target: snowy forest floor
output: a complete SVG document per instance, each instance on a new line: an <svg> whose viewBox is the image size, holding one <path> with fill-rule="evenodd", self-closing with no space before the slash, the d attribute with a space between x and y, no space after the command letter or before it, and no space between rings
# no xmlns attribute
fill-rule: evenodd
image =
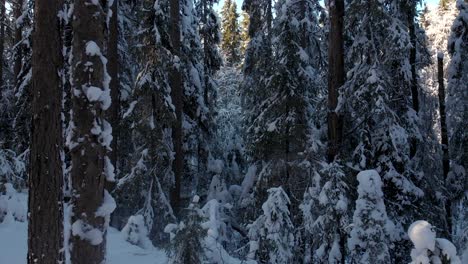
<svg viewBox="0 0 468 264"><path fill-rule="evenodd" d="M167 263L167 257L165 251L154 247L146 249L141 248L131 244L126 241L120 231L112 227L108 229L107 242L107 263L112 264L128 264L132 263L145 264L160 264ZM0 264L21 264L26 262L27 254L27 222L20 222L12 220L0 223ZM24 203L20 206L27 209L27 196L20 194L18 200Z"/></svg>

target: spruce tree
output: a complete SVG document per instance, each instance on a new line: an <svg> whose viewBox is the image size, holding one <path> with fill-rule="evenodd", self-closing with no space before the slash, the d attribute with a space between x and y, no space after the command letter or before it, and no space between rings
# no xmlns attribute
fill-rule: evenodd
<svg viewBox="0 0 468 264"><path fill-rule="evenodd" d="M240 52L242 56L243 58L244 56L250 39L249 34L249 26L250 22L249 17L247 12L243 11L242 12L241 14L242 18L240 25L240 37L241 39Z"/></svg>
<svg viewBox="0 0 468 264"><path fill-rule="evenodd" d="M250 259L254 259L264 263L272 263L276 264L285 263L289 263L293 260L294 238L293 231L294 227L290 217L289 207L291 203L288 196L282 188L278 187L268 189L268 198L262 206L263 214L258 217L249 227L250 249Z"/></svg>
<svg viewBox="0 0 468 264"><path fill-rule="evenodd" d="M241 58L240 55L240 47L241 43L240 29L238 24L238 20L239 16L237 12L237 5L235 1L228 0L225 1L221 12L222 18L222 40L221 47L223 51L225 59L228 65L234 65L238 64Z"/></svg>
<svg viewBox="0 0 468 264"><path fill-rule="evenodd" d="M320 171L314 174L311 185L304 194L304 199L301 205L301 209L303 213L303 222L307 235L311 237L311 253L305 252L310 255L309 263L341 263L344 258L345 254L344 250L345 242L343 238L346 237L345 227L349 224L349 218L348 213L349 203L347 195L350 189L346 182L344 171L342 166L336 161L329 163L323 163Z"/></svg>
<svg viewBox="0 0 468 264"><path fill-rule="evenodd" d="M391 12L381 1L371 0L365 4L360 0L350 2L346 25L351 37L355 40L350 47L347 55L348 61L352 67L348 74L348 81L344 84L343 106L348 114L345 124L345 130L351 131L348 139L352 146L348 153L352 158L354 168L358 170L372 169L376 168L382 177L384 184L384 200L388 207L389 217L396 225L394 240L395 246L391 251L392 258L398 261L403 261L407 256L407 247L400 240L405 242L404 227L414 220L413 210L409 210L409 206L417 206L417 202L423 194L418 182L419 173L411 168L410 141L420 137L416 113L412 106L409 85L411 81L411 68L409 64L408 56L411 43L405 24L396 16L392 16ZM362 50L366 50L366 54L362 56Z"/></svg>
<svg viewBox="0 0 468 264"><path fill-rule="evenodd" d="M468 187L467 172L468 164L468 148L467 144L468 140L466 131L468 114L467 107L468 96L467 92L468 86L468 2L460 0L457 3L458 14L451 28L451 33L448 42L448 51L451 57L448 73L447 116L448 133L449 137L450 169L446 182L446 186L448 191L448 198L452 205L453 211L453 240L459 248L465 250L465 258L467 258L468 240L466 236L466 210L463 209L466 205L468 201L466 191Z"/></svg>

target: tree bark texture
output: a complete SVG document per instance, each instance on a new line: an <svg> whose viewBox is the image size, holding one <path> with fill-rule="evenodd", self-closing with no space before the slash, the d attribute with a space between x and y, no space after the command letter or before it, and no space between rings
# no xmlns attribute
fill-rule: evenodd
<svg viewBox="0 0 468 264"><path fill-rule="evenodd" d="M329 2L330 16L329 51L329 56L328 91L328 146L327 157L329 162L333 161L338 153L341 141L342 133L342 129L341 118L335 110L338 104L339 88L345 83L344 56L343 28L344 6L344 0L333 0Z"/></svg>
<svg viewBox="0 0 468 264"><path fill-rule="evenodd" d="M328 143L327 156L328 162L332 162L338 154L341 142L342 134L342 118L335 110L338 104L339 90L345 81L344 56L343 22L344 18L344 0L331 0L329 3L330 25L328 58L329 62L328 83ZM341 262L343 264L345 263L346 255L346 234L340 231L340 249L342 257Z"/></svg>
<svg viewBox="0 0 468 264"><path fill-rule="evenodd" d="M61 53L61 46L58 13L61 6L61 1L53 0L42 0L36 2L34 11L35 17L35 27L33 35L34 47L32 57L32 122L29 185L29 206L28 251L27 259L29 264L38 263L45 264L62 263L63 259L63 177L61 156L62 144L62 127L61 120L62 100L61 80L59 74L63 60Z"/></svg>
<svg viewBox="0 0 468 264"><path fill-rule="evenodd" d="M107 60L103 54L106 50L107 40L105 36L107 31L106 20L107 1L92 1L75 0L74 5L73 35L71 72L72 78L72 94L71 141L68 142L71 155L72 203L73 209L71 243L72 241L71 260L73 264L99 264L105 262L105 239L106 227L108 219L104 216L97 213L104 200L107 168L109 169L106 155L110 148L110 125L105 119L105 111L110 107L109 76L106 68Z"/></svg>
<svg viewBox="0 0 468 264"><path fill-rule="evenodd" d="M118 151L119 129L118 130L120 119L119 113L120 111L120 98L119 81L118 74L119 70L118 43L118 1L114 0L113 4L110 8L112 15L110 19L109 26L109 43L107 55L108 63L108 72L111 78L110 87L111 96L112 102L108 117L112 126L113 130L113 140L111 145L112 151L110 154L110 158L113 164L118 164Z"/></svg>

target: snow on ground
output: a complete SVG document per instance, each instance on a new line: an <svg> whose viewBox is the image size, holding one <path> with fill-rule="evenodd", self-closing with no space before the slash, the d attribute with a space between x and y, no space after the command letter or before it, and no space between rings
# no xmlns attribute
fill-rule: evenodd
<svg viewBox="0 0 468 264"><path fill-rule="evenodd" d="M133 245L124 240L123 235L116 229L109 227L107 241L108 241L107 258L107 264L130 264L134 263L143 264L164 264L168 262L164 251L156 248L144 249ZM27 247L27 224L24 222L19 222L13 221L9 223L0 223L0 263L5 264L22 264L26 263Z"/></svg>

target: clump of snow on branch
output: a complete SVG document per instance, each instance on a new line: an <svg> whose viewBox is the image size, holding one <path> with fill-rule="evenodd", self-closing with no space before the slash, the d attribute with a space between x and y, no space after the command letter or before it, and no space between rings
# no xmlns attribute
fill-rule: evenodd
<svg viewBox="0 0 468 264"><path fill-rule="evenodd" d="M412 264L425 264L440 263L461 264L461 259L457 256L457 252L455 247L449 240L441 238L436 238L435 227L426 221L420 220L415 222L409 227L408 232L409 237L414 244L414 248L411 252Z"/></svg>

